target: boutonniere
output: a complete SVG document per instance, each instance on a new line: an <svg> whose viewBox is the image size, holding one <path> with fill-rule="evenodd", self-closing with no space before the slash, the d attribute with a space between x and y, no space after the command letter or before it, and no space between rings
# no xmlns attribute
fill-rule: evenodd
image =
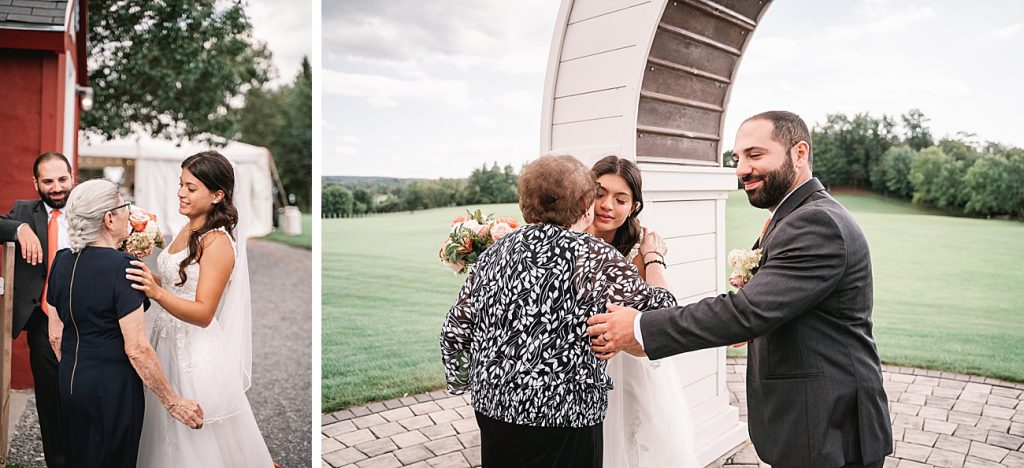
<svg viewBox="0 0 1024 468"><path fill-rule="evenodd" d="M732 273L729 278L729 283L736 288L740 289L751 279L761 260L763 249L759 249L752 250L734 249L728 255L728 263L732 269Z"/></svg>

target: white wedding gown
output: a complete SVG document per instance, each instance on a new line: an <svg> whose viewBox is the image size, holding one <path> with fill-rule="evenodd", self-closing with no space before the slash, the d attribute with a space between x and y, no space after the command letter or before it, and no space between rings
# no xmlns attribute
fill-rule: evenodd
<svg viewBox="0 0 1024 468"><path fill-rule="evenodd" d="M700 468L695 452L693 423L680 378L674 363L667 361L661 362L635 357L623 352L609 361L606 371L614 383L614 389L608 394L608 408L603 425L604 460L602 465L607 468ZM635 248L629 258L636 255Z"/></svg>
<svg viewBox="0 0 1024 468"><path fill-rule="evenodd" d="M256 422L246 395L247 379L241 377L236 353L226 338L226 332L216 316L208 327L202 328L179 320L154 303L147 314L154 314L150 340L170 384L181 397L199 401L204 413L204 426L198 430L190 429L172 417L150 391L146 390L146 407L138 461L139 467L257 467L272 468L273 461ZM179 287L178 265L186 256L187 248L171 255L166 248L157 258L158 270L165 288L174 295L194 301L199 279L199 265L194 262L186 268L187 282Z"/></svg>

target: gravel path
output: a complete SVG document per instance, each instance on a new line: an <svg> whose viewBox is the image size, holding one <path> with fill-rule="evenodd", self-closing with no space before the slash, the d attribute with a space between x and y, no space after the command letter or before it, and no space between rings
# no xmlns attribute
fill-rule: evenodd
<svg viewBox="0 0 1024 468"><path fill-rule="evenodd" d="M311 466L312 374L311 357L312 335L311 252L271 242L252 240L248 246L253 303L253 385L247 394L259 425L274 459L284 468ZM44 466L34 398L30 398L15 431L9 453L9 463L25 467Z"/></svg>

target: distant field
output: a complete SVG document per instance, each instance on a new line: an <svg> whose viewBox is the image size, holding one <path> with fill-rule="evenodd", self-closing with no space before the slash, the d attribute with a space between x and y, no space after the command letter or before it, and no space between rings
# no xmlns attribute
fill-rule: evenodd
<svg viewBox="0 0 1024 468"><path fill-rule="evenodd" d="M904 203L866 194L840 194L836 197L852 211L867 235L872 250L875 297L875 334L883 361L896 364L971 373L1024 382L1024 294L1020 293L1024 278L1020 260L1024 257L1024 223L938 216ZM437 333L462 281L439 263L435 255L451 218L466 212L463 207L323 222L323 411L327 412L352 405L443 387ZM727 249L751 247L767 214L748 205L742 191L731 194L727 207ZM480 206L484 212L520 217L517 205ZM730 350L730 354L743 354L741 350Z"/></svg>

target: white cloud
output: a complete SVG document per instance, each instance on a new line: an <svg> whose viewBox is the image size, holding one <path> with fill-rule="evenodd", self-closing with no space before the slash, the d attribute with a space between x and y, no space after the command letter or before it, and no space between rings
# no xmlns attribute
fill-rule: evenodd
<svg viewBox="0 0 1024 468"><path fill-rule="evenodd" d="M299 71L302 57L312 58L312 1L270 0L248 2L246 9L252 23L254 36L260 40L265 41L272 54L273 65L278 70L277 83L290 83Z"/></svg>
<svg viewBox="0 0 1024 468"><path fill-rule="evenodd" d="M358 149L354 147L348 146L336 146L334 153L338 155L355 155L359 153Z"/></svg>
<svg viewBox="0 0 1024 468"><path fill-rule="evenodd" d="M361 140L356 136L352 135L343 135L338 138L338 139L341 143L352 144L357 143Z"/></svg>
<svg viewBox="0 0 1024 468"><path fill-rule="evenodd" d="M323 94L328 95L337 95L361 98L366 98L369 103L376 107L396 107L402 99L432 101L449 106L463 109L468 108L470 99L467 85L464 81L442 80L432 78L404 79L380 75L350 73L323 69Z"/></svg>
<svg viewBox="0 0 1024 468"><path fill-rule="evenodd" d="M438 0L427 2L415 0L391 0L383 2L324 2L323 50L330 59L371 60L379 64L409 68L411 62L421 64L441 64L463 69L478 65L515 73L530 73L545 65L552 32L551 27L559 5L549 0L527 0L515 2L468 2L452 0Z"/></svg>
<svg viewBox="0 0 1024 468"><path fill-rule="evenodd" d="M1020 23L1015 23L1006 27L998 29L992 32L992 36L999 39L1008 40L1013 38L1019 35L1024 29L1024 24Z"/></svg>
<svg viewBox="0 0 1024 468"><path fill-rule="evenodd" d="M859 41L865 39L879 39L883 36L898 32L905 31L917 24L937 17L936 13L931 7L912 7L899 11L892 11L877 2L866 9L863 14L871 20L861 24L828 26L825 30L825 39L837 41Z"/></svg>

